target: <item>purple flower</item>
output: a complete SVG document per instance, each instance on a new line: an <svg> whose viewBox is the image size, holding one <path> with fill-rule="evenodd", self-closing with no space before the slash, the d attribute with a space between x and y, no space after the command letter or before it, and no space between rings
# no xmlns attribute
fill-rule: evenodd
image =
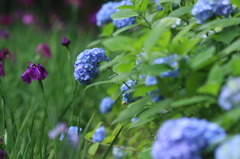
<svg viewBox="0 0 240 159"><path fill-rule="evenodd" d="M4 30L0 30L0 37L7 39L9 36L8 32Z"/></svg>
<svg viewBox="0 0 240 159"><path fill-rule="evenodd" d="M42 43L37 46L35 51L37 52L35 53L40 53L44 56L48 58L51 58L51 53L49 45L45 43Z"/></svg>
<svg viewBox="0 0 240 159"><path fill-rule="evenodd" d="M7 50L9 49L2 49L4 50L0 50L0 76L4 77L5 76L4 67L4 59L10 55L9 51Z"/></svg>
<svg viewBox="0 0 240 159"><path fill-rule="evenodd" d="M39 64L37 65L36 65L31 62L30 61L29 66L25 72L23 73L21 77L24 82L28 84L32 83L31 82L31 80L43 80L47 77L48 73L43 66Z"/></svg>
<svg viewBox="0 0 240 159"><path fill-rule="evenodd" d="M70 45L70 40L63 36L62 39L61 44L64 46L68 47L69 43Z"/></svg>
<svg viewBox="0 0 240 159"><path fill-rule="evenodd" d="M49 131L48 136L50 139L54 139L55 138L59 135L63 133L67 130L67 126L66 123L58 123L55 128Z"/></svg>
<svg viewBox="0 0 240 159"><path fill-rule="evenodd" d="M22 18L22 23L25 25L30 25L36 21L36 19L34 15L29 13L25 14L24 14Z"/></svg>
<svg viewBox="0 0 240 159"><path fill-rule="evenodd" d="M166 121L161 127L158 131L156 140L153 145L151 152L153 159L200 159L201 152L206 148L212 144L214 144L222 140L227 136L224 130L216 124L203 120L195 118L181 118L179 119Z"/></svg>
<svg viewBox="0 0 240 159"><path fill-rule="evenodd" d="M2 150L0 150L0 159L4 159L5 157L5 152Z"/></svg>

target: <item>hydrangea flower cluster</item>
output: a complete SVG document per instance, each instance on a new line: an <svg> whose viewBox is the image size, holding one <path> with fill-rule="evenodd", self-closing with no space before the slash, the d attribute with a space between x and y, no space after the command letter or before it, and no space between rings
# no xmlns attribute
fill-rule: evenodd
<svg viewBox="0 0 240 159"><path fill-rule="evenodd" d="M192 15L196 18L197 22L197 23L201 24L205 22L208 19L214 16L226 16L230 15L230 14L233 10L233 8L231 2L228 0L198 0L198 1L194 6L192 10Z"/></svg>
<svg viewBox="0 0 240 159"><path fill-rule="evenodd" d="M96 16L97 22L97 26L100 26L106 23L113 21L114 26L118 27L116 28L121 28L125 26L131 25L135 23L135 17L127 18L119 20L112 20L111 15L116 12L120 10L115 8L117 8L124 5L133 5L130 1L126 0L124 0L120 2L108 2L102 5L101 9L97 12Z"/></svg>
<svg viewBox="0 0 240 159"><path fill-rule="evenodd" d="M103 114L110 112L112 109L113 103L114 105L114 99L113 101L110 97L107 97L103 98L100 104L100 112Z"/></svg>
<svg viewBox="0 0 240 159"><path fill-rule="evenodd" d="M100 10L97 12L96 17L97 22L97 26L100 26L104 24L112 21L111 16L114 12L115 14L115 10L118 5L118 2L108 2L104 4L103 4Z"/></svg>
<svg viewBox="0 0 240 159"><path fill-rule="evenodd" d="M159 76L163 78L164 77L170 77L177 78L178 76L178 62L175 60L179 57L175 54L173 54L167 57L164 57L156 59L154 62L154 64L167 64L174 70L170 70L165 72L160 73ZM147 86L152 85L156 85L158 81L157 78L158 77L152 76L147 76L145 81L145 85Z"/></svg>
<svg viewBox="0 0 240 159"><path fill-rule="evenodd" d="M239 159L240 157L240 150L239 152L240 144L240 135L237 135L232 138L226 141L218 147L217 148L215 151L215 159Z"/></svg>
<svg viewBox="0 0 240 159"><path fill-rule="evenodd" d="M121 159L128 154L127 153L127 152L117 147L113 147L112 153L115 159Z"/></svg>
<svg viewBox="0 0 240 159"><path fill-rule="evenodd" d="M137 100L139 98L134 98L132 97L132 93L124 93L126 92L137 84L135 83L137 82L130 80L122 84L122 87L121 85L120 89L123 94L122 95L122 102L123 100L126 104L131 103Z"/></svg>
<svg viewBox="0 0 240 159"><path fill-rule="evenodd" d="M105 127L101 126L102 127L97 128L92 137L92 140L95 142L102 142L106 137Z"/></svg>
<svg viewBox="0 0 240 159"><path fill-rule="evenodd" d="M227 83L222 87L218 100L218 103L221 108L225 110L230 110L234 108L235 107L240 105L240 77L234 77L236 78L232 78L228 79Z"/></svg>
<svg viewBox="0 0 240 159"><path fill-rule="evenodd" d="M94 48L92 49L88 49L82 52L77 56L77 60L75 62L74 68L74 73L75 79L84 85L89 84L91 83L91 79L97 76L98 72L98 63L102 61L107 61L110 59L106 56L105 51L105 50L101 48Z"/></svg>
<svg viewBox="0 0 240 159"><path fill-rule="evenodd" d="M79 141L79 138L78 131L81 132L82 130L82 128L78 128L77 126L70 126L68 129L67 133L68 139L69 142L75 147L76 147ZM59 139L61 141L63 140L65 135L63 134L65 133L62 133Z"/></svg>
<svg viewBox="0 0 240 159"><path fill-rule="evenodd" d="M170 120L164 123L158 131L156 140L153 145L151 152L153 158L156 159L201 159L200 154L203 150L205 148L210 145L220 141L220 140L224 139L226 135L224 130L220 127L217 124L195 118L182 118L174 120Z"/></svg>

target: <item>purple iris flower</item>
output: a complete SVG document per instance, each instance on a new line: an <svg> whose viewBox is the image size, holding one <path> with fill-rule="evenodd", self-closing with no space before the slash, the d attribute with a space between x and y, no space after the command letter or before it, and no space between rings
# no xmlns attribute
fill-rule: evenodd
<svg viewBox="0 0 240 159"><path fill-rule="evenodd" d="M0 159L4 159L5 157L5 152L2 150L0 150Z"/></svg>
<svg viewBox="0 0 240 159"><path fill-rule="evenodd" d="M38 45L35 51L38 53L40 53L44 56L48 58L51 58L51 53L49 45L45 43L42 43Z"/></svg>
<svg viewBox="0 0 240 159"><path fill-rule="evenodd" d="M47 77L48 73L43 66L39 64L37 65L36 65L31 62L30 61L28 69L23 73L21 77L24 82L28 84L32 83L31 82L31 80L43 80Z"/></svg>
<svg viewBox="0 0 240 159"><path fill-rule="evenodd" d="M61 44L64 46L68 47L69 43L70 45L70 40L63 36L62 39Z"/></svg>

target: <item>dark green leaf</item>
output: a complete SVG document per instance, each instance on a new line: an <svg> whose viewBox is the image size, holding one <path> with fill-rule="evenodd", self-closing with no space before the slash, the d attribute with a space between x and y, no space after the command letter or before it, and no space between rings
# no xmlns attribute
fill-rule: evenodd
<svg viewBox="0 0 240 159"><path fill-rule="evenodd" d="M124 10L120 10L111 15L111 18L115 20L119 20L132 17L139 16L137 15L139 14L134 11L130 9L122 9Z"/></svg>

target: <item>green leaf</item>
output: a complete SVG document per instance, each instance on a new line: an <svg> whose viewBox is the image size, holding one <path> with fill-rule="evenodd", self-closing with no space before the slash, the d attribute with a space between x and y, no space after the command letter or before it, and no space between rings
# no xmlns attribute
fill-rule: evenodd
<svg viewBox="0 0 240 159"><path fill-rule="evenodd" d="M109 23L109 24L105 26L102 32L102 35L105 36L111 36L114 30L114 26L113 23Z"/></svg>
<svg viewBox="0 0 240 159"><path fill-rule="evenodd" d="M121 112L117 119L116 118L113 122L113 124L123 120L128 119L134 116L143 110L147 103L147 100L148 102L150 97L144 97L138 100L133 103L129 104L129 106Z"/></svg>
<svg viewBox="0 0 240 159"><path fill-rule="evenodd" d="M128 73L129 72L134 68L135 62L131 61L132 62L126 61L124 62L122 62L118 64L113 67L113 71L117 73Z"/></svg>
<svg viewBox="0 0 240 159"><path fill-rule="evenodd" d="M144 13L145 13L146 10L149 2L149 0L142 0L139 10Z"/></svg>
<svg viewBox="0 0 240 159"><path fill-rule="evenodd" d="M206 84L198 89L199 94L200 93L204 93L211 94L216 96L218 94L219 90L221 87L221 85L223 81L224 76L222 72L222 69L217 63L211 70L208 77Z"/></svg>
<svg viewBox="0 0 240 159"><path fill-rule="evenodd" d="M102 158L102 159L106 159L106 158L111 150L113 146L117 139L124 127L124 125L123 125L118 132L114 139L110 145Z"/></svg>
<svg viewBox="0 0 240 159"><path fill-rule="evenodd" d="M199 27L199 30L209 30L214 29L218 27L222 27L222 28L230 26L234 26L235 25L240 24L240 18L226 18L224 19L218 19L207 23L202 25L202 26Z"/></svg>
<svg viewBox="0 0 240 159"><path fill-rule="evenodd" d="M187 6L179 8L170 13L169 16L174 17L180 17L185 14L189 13L190 15L193 5L189 5L191 6Z"/></svg>
<svg viewBox="0 0 240 159"><path fill-rule="evenodd" d="M137 8L133 5L124 5L116 8L119 9L130 9L134 11L137 11Z"/></svg>
<svg viewBox="0 0 240 159"><path fill-rule="evenodd" d="M234 51L236 51L240 50L240 40L239 39L237 40L230 45L221 52L219 53L220 57L228 56L230 54Z"/></svg>
<svg viewBox="0 0 240 159"><path fill-rule="evenodd" d="M92 145L91 146L88 151L88 154L92 155L93 156L94 156L99 146L99 143L97 142Z"/></svg>
<svg viewBox="0 0 240 159"><path fill-rule="evenodd" d="M112 34L114 36L116 36L121 33L128 30L133 28L139 25L140 25L140 23L136 23L138 24L129 25L117 30L117 31Z"/></svg>
<svg viewBox="0 0 240 159"><path fill-rule="evenodd" d="M210 48L200 53L194 57L190 60L190 65L192 69L197 70L202 68L212 62L214 58L215 48L216 47L210 47Z"/></svg>
<svg viewBox="0 0 240 159"><path fill-rule="evenodd" d="M213 36L214 39L218 41L220 41L226 44L228 44L238 36L239 36L239 27L235 26L233 27L229 27L224 29L219 33Z"/></svg>
<svg viewBox="0 0 240 159"><path fill-rule="evenodd" d="M194 48L194 47L200 40L200 38L191 39L187 38L180 38L182 39L178 39L178 41L173 41L170 48L171 51L180 55L185 55Z"/></svg>
<svg viewBox="0 0 240 159"><path fill-rule="evenodd" d="M152 159L151 154L151 148L148 148L146 149L139 154L139 158L142 159Z"/></svg>
<svg viewBox="0 0 240 159"><path fill-rule="evenodd" d="M203 102L210 101L214 100L214 98L209 96L193 96L193 97L182 99L179 100L172 103L171 106L172 107L180 107L189 105L196 104Z"/></svg>
<svg viewBox="0 0 240 159"><path fill-rule="evenodd" d="M145 52L150 52L151 50L159 40L160 36L169 29L165 26L167 25L162 24L164 25L159 25L161 26L157 25L150 33L150 34L144 43L144 46Z"/></svg>
<svg viewBox="0 0 240 159"><path fill-rule="evenodd" d="M132 44L136 41L135 40L131 38L124 36L119 36L117 37L110 38L108 39L103 41L103 44L108 50L113 51L118 51L125 50L123 51L129 50L133 50Z"/></svg>
<svg viewBox="0 0 240 159"><path fill-rule="evenodd" d="M240 1L238 0L230 0L232 4L234 4L239 7L240 7Z"/></svg>
<svg viewBox="0 0 240 159"><path fill-rule="evenodd" d="M111 15L111 18L115 20L119 20L128 18L138 16L138 12L137 14L134 10L130 9L122 9L124 10L120 10Z"/></svg>

